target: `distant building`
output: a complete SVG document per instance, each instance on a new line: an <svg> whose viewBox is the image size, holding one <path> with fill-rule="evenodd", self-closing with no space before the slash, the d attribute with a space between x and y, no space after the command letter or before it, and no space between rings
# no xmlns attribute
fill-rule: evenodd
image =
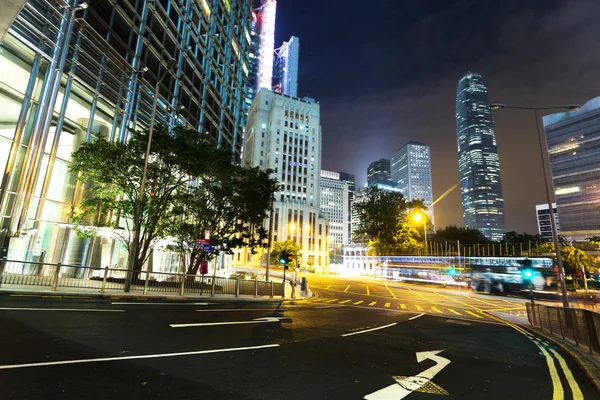
<svg viewBox="0 0 600 400"><path fill-rule="evenodd" d="M329 261L327 244L329 233L329 223L320 210L321 133L319 104L312 99L306 98L301 99L275 93L264 88L259 91L250 109L245 141L243 158L249 165L263 169L271 168L282 185L282 190L275 195L272 241L292 240L302 246L302 265L310 265L322 270L328 266ZM234 263L244 263L250 260L248 253L236 252Z"/></svg>
<svg viewBox="0 0 600 400"><path fill-rule="evenodd" d="M288 42L284 42L282 46L275 50L273 72L273 82L272 87L275 92L297 97L298 77L299 49L299 39L293 35Z"/></svg>
<svg viewBox="0 0 600 400"><path fill-rule="evenodd" d="M433 201L431 170L430 147L422 143L411 141L396 151L391 159L391 180L397 183L398 187L403 193L408 201L419 199L423 200L426 207L428 207L426 211L431 221L432 225L434 224L434 214L432 205Z"/></svg>
<svg viewBox="0 0 600 400"><path fill-rule="evenodd" d="M361 188L355 192L354 197L352 201L351 211L351 234L350 241L353 243L359 243L364 241L359 232L360 220L360 214L356 210L357 205L365 203L367 200L367 188Z"/></svg>
<svg viewBox="0 0 600 400"><path fill-rule="evenodd" d="M464 223L466 227L480 230L488 239L496 241L502 240L505 230L504 203L500 175L500 170L497 147L487 90L482 77L477 73L469 72L458 82L456 102L456 124L458 148L460 182Z"/></svg>
<svg viewBox="0 0 600 400"><path fill-rule="evenodd" d="M538 230L539 234L545 242L553 242L553 235L548 204L541 204L536 206L536 214L538 226ZM558 235L560 233L560 228L558 215L556 205L556 203L553 203L553 211L557 228Z"/></svg>
<svg viewBox="0 0 600 400"><path fill-rule="evenodd" d="M332 249L339 245L347 245L350 241L350 233L349 229L351 220L350 207L350 193L353 192L354 184L352 175L345 173L346 177L352 177L352 181L346 180L341 177L343 173L321 170L320 181L320 208L322 212L328 214L329 220L329 233L331 240L329 240L329 248Z"/></svg>
<svg viewBox="0 0 600 400"><path fill-rule="evenodd" d="M377 181L380 182L386 182L391 179L390 166L390 160L382 158L369 164L367 172L367 182L369 186L372 183Z"/></svg>
<svg viewBox="0 0 600 400"><path fill-rule="evenodd" d="M580 110L553 114L542 117L546 135L557 206L560 219L562 235L572 240L584 240L589 237L600 235L600 154L600 97L596 97L583 105Z"/></svg>
<svg viewBox="0 0 600 400"><path fill-rule="evenodd" d="M346 182L348 186L348 202L347 207L349 218L347 227L348 237L348 242L352 242L352 230L351 226L352 212L352 204L356 190L356 180L354 175L347 173L343 172L339 172L340 176L340 180Z"/></svg>

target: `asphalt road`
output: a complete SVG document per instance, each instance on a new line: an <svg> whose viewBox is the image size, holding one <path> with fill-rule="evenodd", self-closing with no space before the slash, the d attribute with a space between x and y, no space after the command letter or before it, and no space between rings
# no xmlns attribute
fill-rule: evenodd
<svg viewBox="0 0 600 400"><path fill-rule="evenodd" d="M600 398L574 361L542 340L531 337L482 313L485 307L511 308L521 306L523 302L457 293L440 289L400 288L374 282L367 287L357 281L311 276L311 287L318 296L309 300L274 302L241 302L213 301L186 303L134 300L0 296L0 399L397 399L429 399L441 395L448 399L593 399Z"/></svg>

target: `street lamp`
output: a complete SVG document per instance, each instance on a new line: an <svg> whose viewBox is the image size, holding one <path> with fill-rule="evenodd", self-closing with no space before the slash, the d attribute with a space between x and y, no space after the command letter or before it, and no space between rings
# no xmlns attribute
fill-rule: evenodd
<svg viewBox="0 0 600 400"><path fill-rule="evenodd" d="M155 86L152 112L150 122L148 137L148 142L144 161L144 165L138 200L136 207L134 222L134 239L131 248L127 281L126 280L124 291L128 292L130 288L137 257L138 244L141 234L140 214L142 201L144 197L151 146L159 95L159 89L164 79L168 76L171 69L176 66L176 61L172 58L167 61L167 71L158 81Z"/></svg>
<svg viewBox="0 0 600 400"><path fill-rule="evenodd" d="M507 108L533 111L535 118L543 169L545 186L552 231L557 263L557 267L561 278L561 288L563 304L565 308L569 307L564 268L562 263L560 246L553 208L554 190L554 186L552 180L548 181L548 170L550 167L550 162L548 156L548 152L545 148L546 139L544 133L540 130L538 114L539 110L564 109L570 111L579 110L581 106L574 104L552 107L529 107L511 106L497 103L489 105L491 110L495 110Z"/></svg>
<svg viewBox="0 0 600 400"><path fill-rule="evenodd" d="M423 214L419 211L417 211L413 216L413 220L416 222L421 222L419 221L423 220L424 238L424 251L426 255L427 253L427 235L426 222L427 220Z"/></svg>

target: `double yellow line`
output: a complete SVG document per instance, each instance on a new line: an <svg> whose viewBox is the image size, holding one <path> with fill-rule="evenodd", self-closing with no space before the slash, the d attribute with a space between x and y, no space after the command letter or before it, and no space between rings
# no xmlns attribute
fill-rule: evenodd
<svg viewBox="0 0 600 400"><path fill-rule="evenodd" d="M558 361L568 383L573 395L573 400L583 400L584 398L578 384L575 379L564 358L555 350L551 348L546 348L540 340L519 326L488 313L489 317L497 320L506 324L525 336L533 342L540 350L546 359L547 364L553 385L553 400L564 400L564 390L560 378L559 373L556 367L554 357L553 359L552 354Z"/></svg>

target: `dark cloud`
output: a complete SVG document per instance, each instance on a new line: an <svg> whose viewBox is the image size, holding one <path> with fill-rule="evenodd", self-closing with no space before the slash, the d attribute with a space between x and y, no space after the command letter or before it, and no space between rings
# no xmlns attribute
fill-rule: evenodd
<svg viewBox="0 0 600 400"><path fill-rule="evenodd" d="M600 2L593 0L510 0L490 2L477 0L449 1L443 0L379 1L289 0L279 0L278 8L277 43L294 34L301 40L299 90L320 101L323 131L323 168L356 173L359 184L365 184L367 163L382 157L388 157L408 140L419 140L431 145L434 195L438 196L458 181L457 149L455 126L455 94L457 81L470 69L481 73L487 84L491 101L517 105L540 106L582 103L600 94L598 75L600 71L600 25L596 22L600 11ZM503 110L494 114L498 141L508 229L533 232L537 231L534 206L545 201L540 155L532 112ZM459 193L455 192L436 206L436 225L463 224Z"/></svg>

